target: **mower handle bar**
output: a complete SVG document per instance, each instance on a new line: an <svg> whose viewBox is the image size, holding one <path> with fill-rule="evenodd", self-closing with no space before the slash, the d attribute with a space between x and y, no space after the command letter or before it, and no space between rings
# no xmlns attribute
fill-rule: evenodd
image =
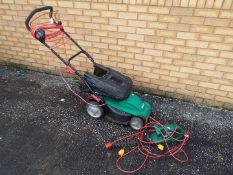
<svg viewBox="0 0 233 175"><path fill-rule="evenodd" d="M42 6L44 7L40 7L33 10L27 17L25 23L25 25L28 31L32 30L31 29L29 25L29 23L32 17L37 13L43 11L50 10L49 17L51 18L52 17L53 7L51 6Z"/></svg>

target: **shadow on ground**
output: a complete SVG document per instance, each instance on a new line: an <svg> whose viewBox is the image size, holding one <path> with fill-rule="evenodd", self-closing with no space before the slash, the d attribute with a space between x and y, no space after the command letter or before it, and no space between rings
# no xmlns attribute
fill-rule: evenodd
<svg viewBox="0 0 233 175"><path fill-rule="evenodd" d="M11 70L1 66L0 74L0 175L67 175L86 174L122 174L116 169L115 164L117 150L106 151L103 146L105 142L109 141L132 132L129 127L122 126L109 122L104 119L95 120L88 117L84 110L84 105L65 88L59 77L40 73ZM232 174L233 166L233 149L232 145L233 141L232 133L233 129L233 112L200 106L175 100L139 94L145 99L152 103L154 110L153 114L157 119L163 123L168 122L176 123L190 132L190 139L185 149L190 157L190 161L184 164L180 164L170 157L157 160L149 160L143 169L136 174L181 175L204 174L209 175ZM123 164L135 166L135 161L128 160ZM140 159L137 154L134 158Z"/></svg>

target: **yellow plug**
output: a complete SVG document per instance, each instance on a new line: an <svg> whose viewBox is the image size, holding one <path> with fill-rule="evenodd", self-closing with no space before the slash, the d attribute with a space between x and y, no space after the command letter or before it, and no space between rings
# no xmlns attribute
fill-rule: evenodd
<svg viewBox="0 0 233 175"><path fill-rule="evenodd" d="M157 144L158 149L162 151L164 150L164 145L160 144Z"/></svg>
<svg viewBox="0 0 233 175"><path fill-rule="evenodd" d="M123 156L125 151L123 147L122 150L121 148L118 152L118 154L121 158Z"/></svg>

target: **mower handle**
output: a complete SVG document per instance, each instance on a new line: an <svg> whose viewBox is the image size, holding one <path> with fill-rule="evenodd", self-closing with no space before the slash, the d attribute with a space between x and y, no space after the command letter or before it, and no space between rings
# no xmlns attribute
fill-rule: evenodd
<svg viewBox="0 0 233 175"><path fill-rule="evenodd" d="M25 25L28 31L32 30L31 29L29 25L29 23L32 17L37 13L43 11L50 10L49 17L51 18L52 17L53 7L51 6L42 6L44 7L40 7L33 10L27 17L25 23Z"/></svg>

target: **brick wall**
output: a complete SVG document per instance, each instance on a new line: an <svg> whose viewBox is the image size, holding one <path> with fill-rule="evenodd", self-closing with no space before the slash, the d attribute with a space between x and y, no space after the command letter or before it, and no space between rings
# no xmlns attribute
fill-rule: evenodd
<svg viewBox="0 0 233 175"><path fill-rule="evenodd" d="M24 26L24 21L29 12L36 7L43 5L53 5L59 12L65 28L75 39L91 53L98 62L117 69L129 76L133 79L136 86L152 93L173 97L204 104L229 108L233 108L233 5L232 0L81 0L0 0L0 61L3 63L14 63L23 65L30 69L55 73L57 72L56 64L52 61L50 52L30 35L26 30ZM86 71L90 66L84 58L74 63L83 71Z"/></svg>

